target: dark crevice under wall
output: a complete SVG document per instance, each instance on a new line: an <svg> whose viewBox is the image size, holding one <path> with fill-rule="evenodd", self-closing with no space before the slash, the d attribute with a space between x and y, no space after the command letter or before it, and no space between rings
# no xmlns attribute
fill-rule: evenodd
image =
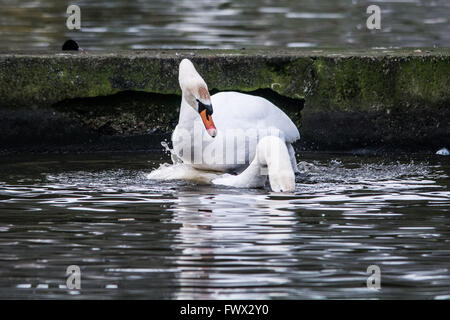
<svg viewBox="0 0 450 320"><path fill-rule="evenodd" d="M63 100L49 107L29 108L0 108L0 153L4 154L22 152L49 153L115 151L162 151L161 140L170 141L170 136L178 121L181 96L174 94L164 94L135 91L122 91L114 95ZM264 97L282 109L300 129L301 139L295 145L297 151L349 151L360 154L369 154L400 151L411 152L431 152L448 145L450 110L445 104L439 108L410 108L407 114L399 110L373 112L309 111L305 100L285 97L269 89L259 89L246 93ZM211 95L219 91L212 88ZM409 139L404 137L407 130Z"/></svg>
<svg viewBox="0 0 450 320"><path fill-rule="evenodd" d="M347 112L329 111L309 113L305 111L303 114L301 131L302 135L301 148L305 150L328 150L351 151L357 153L410 152L434 152L441 148L449 145L450 139L449 125L450 111L448 107L431 109L427 108L411 108L408 113L397 110L369 112L357 112L351 111Z"/></svg>
<svg viewBox="0 0 450 320"><path fill-rule="evenodd" d="M64 100L45 108L0 108L0 117L2 121L0 128L0 153L32 152L34 153L120 151L162 151L161 141L165 140L170 141L170 136L178 121L181 96L174 94L163 94L134 91L123 91L113 95L88 98L79 98ZM450 111L445 105L440 108L411 108L407 114L393 109L389 113L383 112L309 112L304 99L295 99L283 96L269 89L260 89L246 93L264 97L282 109L300 129L301 139L294 145L298 151L350 151L361 154L399 151L412 152L432 152L448 144ZM409 139L405 139L404 131L409 131ZM219 91L212 88L211 95Z"/></svg>
<svg viewBox="0 0 450 320"><path fill-rule="evenodd" d="M4 153L19 152L85 152L108 151L147 151L162 150L160 142L164 140L170 140L170 136L178 121L181 99L180 95L151 93L136 91L123 91L113 95L85 98L79 98L64 100L46 108L40 107L39 109L29 108L0 109L0 115L2 122L0 129L0 152ZM246 93L264 97L285 111L295 123L301 123L301 112L305 100L285 97L269 89L260 89ZM212 89L211 95L219 91Z"/></svg>

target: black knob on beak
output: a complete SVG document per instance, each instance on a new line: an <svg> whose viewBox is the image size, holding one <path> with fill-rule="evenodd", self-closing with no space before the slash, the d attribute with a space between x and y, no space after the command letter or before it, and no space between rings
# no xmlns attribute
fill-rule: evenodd
<svg viewBox="0 0 450 320"><path fill-rule="evenodd" d="M200 101L201 100L196 99L198 103L198 112L200 113L204 110L206 110L206 114L209 116L213 114L213 109L211 104L205 104Z"/></svg>

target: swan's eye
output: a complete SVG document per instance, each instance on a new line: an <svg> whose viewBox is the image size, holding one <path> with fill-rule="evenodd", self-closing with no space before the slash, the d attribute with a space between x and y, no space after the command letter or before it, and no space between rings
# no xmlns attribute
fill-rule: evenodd
<svg viewBox="0 0 450 320"><path fill-rule="evenodd" d="M196 100L198 103L198 112L200 113L204 110L206 110L206 115L209 116L213 114L213 109L211 104L205 104L200 101L201 100L196 99Z"/></svg>
<svg viewBox="0 0 450 320"><path fill-rule="evenodd" d="M206 130L210 136L214 138L217 134L217 129L216 129L213 121L211 116L213 112L212 105L210 104L205 104L200 101L197 98L198 106L198 111L202 120Z"/></svg>

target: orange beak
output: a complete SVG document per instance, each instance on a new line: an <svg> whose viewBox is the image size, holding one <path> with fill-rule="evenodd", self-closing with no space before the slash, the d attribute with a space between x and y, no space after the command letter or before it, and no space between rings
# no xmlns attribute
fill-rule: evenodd
<svg viewBox="0 0 450 320"><path fill-rule="evenodd" d="M210 136L214 138L217 134L217 130L212 119L212 116L207 114L206 110L204 110L200 112L201 118L207 131Z"/></svg>

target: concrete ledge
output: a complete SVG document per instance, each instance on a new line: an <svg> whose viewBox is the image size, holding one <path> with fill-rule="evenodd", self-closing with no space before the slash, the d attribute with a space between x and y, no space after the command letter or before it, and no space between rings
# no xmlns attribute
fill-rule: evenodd
<svg viewBox="0 0 450 320"><path fill-rule="evenodd" d="M20 129L14 114L20 113L22 118L26 118L27 110L34 110L34 115L47 113L71 123L80 130L86 129L101 135L128 136L148 134L157 130L161 133L169 132L176 121L179 102L178 65L182 58L191 58L212 91L233 90L258 93L273 98L294 120L301 129L302 137L300 148L345 150L359 148L405 147L414 150L433 149L448 142L450 93L450 49L354 50L334 50L289 50L273 51L247 50L213 51L205 50L187 51L179 50L141 51L110 53L56 53L30 54L14 53L0 54L0 110L10 121L4 125L18 134L28 128ZM115 98L110 99L109 105L104 105L99 116L96 100L88 100L126 92L128 97L117 105ZM142 91L150 94L137 98L129 92ZM0 144L14 144L14 135L9 134L9 142L0 140ZM99 129L109 121L111 130ZM94 120L90 122L89 110L94 112ZM165 108L161 108L161 102L168 98ZM134 126L137 130L126 130Z"/></svg>

